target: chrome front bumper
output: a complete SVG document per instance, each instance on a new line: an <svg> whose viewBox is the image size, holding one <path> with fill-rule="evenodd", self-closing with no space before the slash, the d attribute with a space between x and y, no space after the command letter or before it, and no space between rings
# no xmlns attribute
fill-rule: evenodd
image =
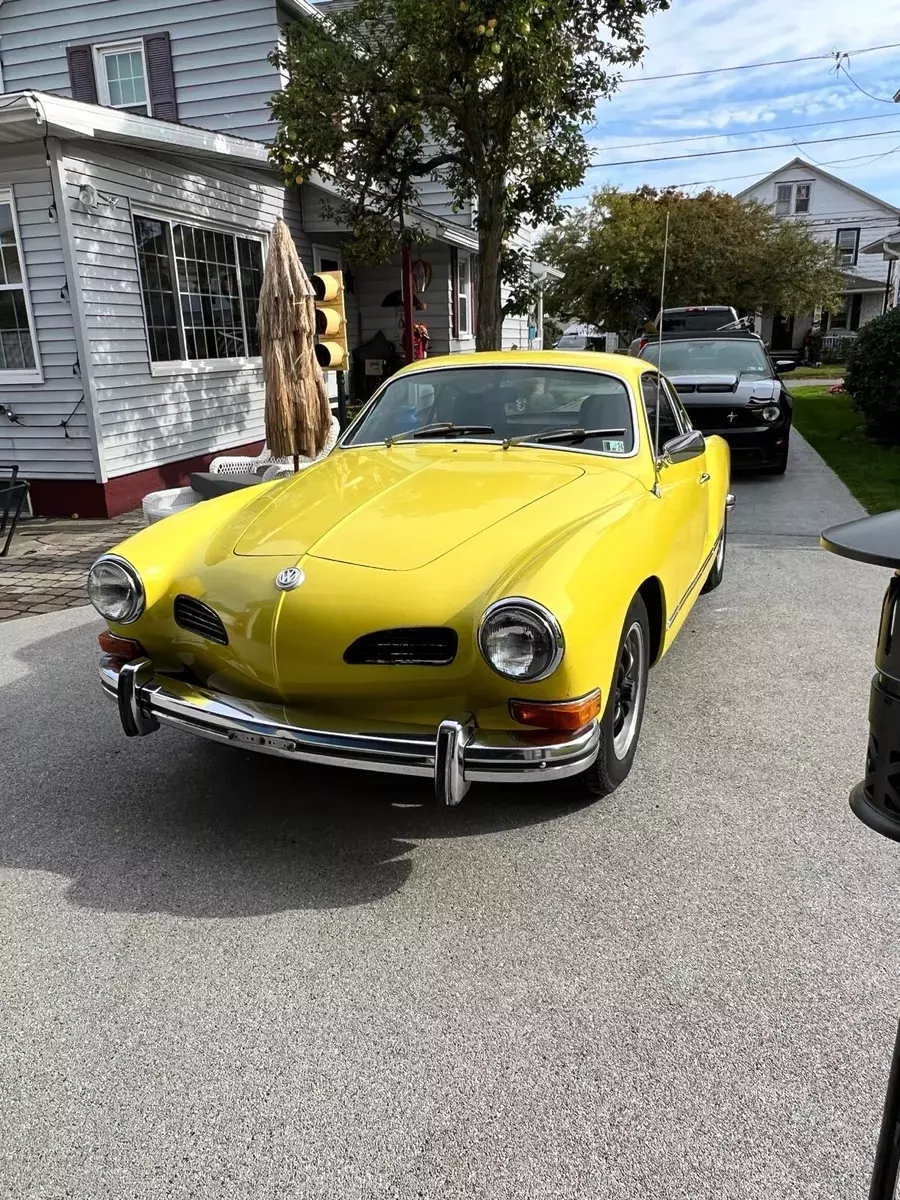
<svg viewBox="0 0 900 1200"><path fill-rule="evenodd" d="M123 730L129 736L143 736L155 731L162 723L202 737L277 756L330 765L433 778L436 803L443 805L459 804L472 782L525 782L553 780L575 775L590 767L597 757L600 736L597 720L574 734L539 734L534 731L479 731L470 715L444 719L435 731L398 726L388 733L291 724L288 711L278 705L247 701L197 687L163 675L155 675L150 660L143 658L127 663L105 656L98 669L104 691L117 701Z"/></svg>

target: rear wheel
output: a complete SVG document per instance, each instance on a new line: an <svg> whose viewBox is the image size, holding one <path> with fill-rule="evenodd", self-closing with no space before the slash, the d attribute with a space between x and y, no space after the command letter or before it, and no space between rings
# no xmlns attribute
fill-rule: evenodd
<svg viewBox="0 0 900 1200"><path fill-rule="evenodd" d="M600 745L597 759L588 770L568 781L572 788L588 798L596 799L610 794L624 781L630 771L638 744L645 703L650 655L649 622L644 600L637 594L632 601L625 620L620 640L612 693L608 698L600 727Z"/></svg>

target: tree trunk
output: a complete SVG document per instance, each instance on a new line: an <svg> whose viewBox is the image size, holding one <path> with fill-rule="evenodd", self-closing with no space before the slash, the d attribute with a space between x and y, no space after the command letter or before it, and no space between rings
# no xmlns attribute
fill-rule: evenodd
<svg viewBox="0 0 900 1200"><path fill-rule="evenodd" d="M494 189L487 188L478 197L479 243L479 261L476 327L476 349L480 351L501 350L503 320L501 294L500 260L503 246L503 207L501 198Z"/></svg>

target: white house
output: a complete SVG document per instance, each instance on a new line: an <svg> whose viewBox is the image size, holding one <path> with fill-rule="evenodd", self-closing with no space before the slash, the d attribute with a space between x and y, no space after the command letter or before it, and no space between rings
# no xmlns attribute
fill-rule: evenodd
<svg viewBox="0 0 900 1200"><path fill-rule="evenodd" d="M896 282L893 277L893 262L883 253L880 240L898 229L900 209L798 157L740 192L738 199L760 201L771 206L778 217L807 224L816 238L834 246L841 257L845 286L840 309L819 314L764 314L760 332L775 351L799 350L809 330L817 323L825 338L824 345L839 345L843 339L855 337L859 328L896 301Z"/></svg>

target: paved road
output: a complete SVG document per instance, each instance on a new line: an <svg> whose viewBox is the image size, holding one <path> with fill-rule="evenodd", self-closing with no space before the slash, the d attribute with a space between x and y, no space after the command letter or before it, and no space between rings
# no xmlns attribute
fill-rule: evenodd
<svg viewBox="0 0 900 1200"><path fill-rule="evenodd" d="M864 1195L895 1013L900 1009L900 852L853 820L845 796L862 771L870 661L884 572L840 561L814 548L820 526L858 511L847 493L799 440L787 477L739 483L727 582L697 606L678 645L654 674L640 759L628 784L606 803L580 809L554 807L540 790L473 790L461 810L446 814L411 806L420 790L360 775L295 768L167 734L129 744L93 684L95 620L82 609L2 625L0 880L0 1193L10 1200L137 1200L146 1198L521 1200L849 1200Z"/></svg>

